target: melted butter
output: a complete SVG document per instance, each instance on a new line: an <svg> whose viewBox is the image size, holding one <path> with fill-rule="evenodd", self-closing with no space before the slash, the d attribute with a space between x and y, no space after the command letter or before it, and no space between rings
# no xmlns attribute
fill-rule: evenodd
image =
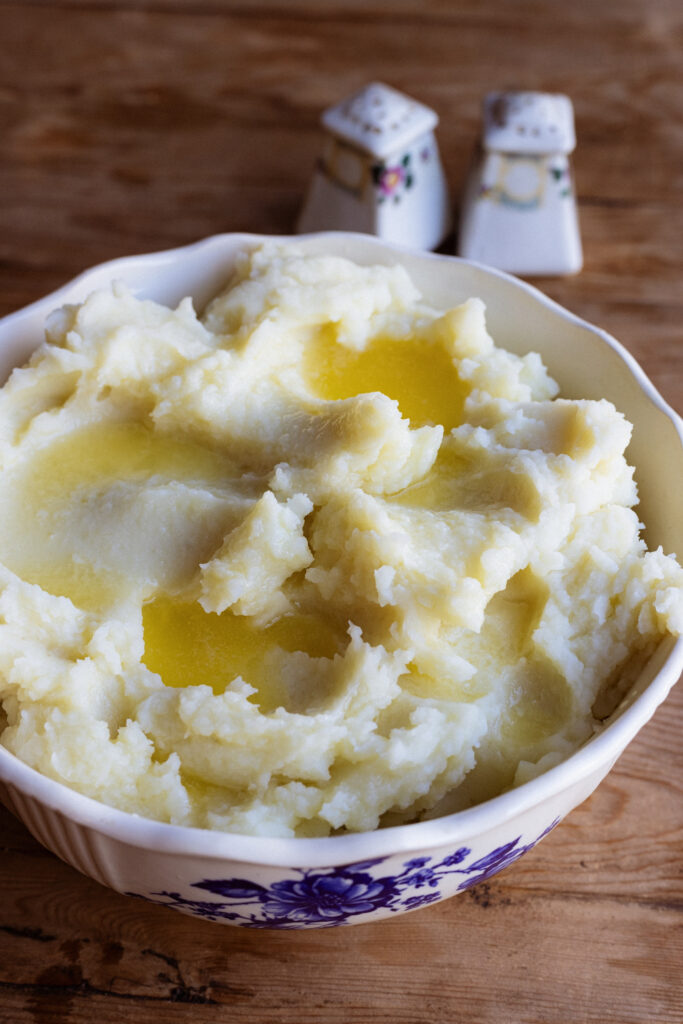
<svg viewBox="0 0 683 1024"><path fill-rule="evenodd" d="M533 652L533 633L537 626L547 599L546 586L535 577L530 569L523 569L516 573L508 582L504 590L494 595L487 605L484 622L478 634L468 632L455 634L450 638L452 643L457 644L458 652L473 664L489 666L491 676L502 673L506 665L513 665L522 658L530 657Z"/></svg>
<svg viewBox="0 0 683 1024"><path fill-rule="evenodd" d="M72 560L68 562L45 563L33 565L25 563L19 575L27 582L38 585L41 589L54 596L67 597L78 607L88 612L102 612L109 608L124 594L130 590L129 582L125 576L84 563Z"/></svg>
<svg viewBox="0 0 683 1024"><path fill-rule="evenodd" d="M475 678L474 682L459 682L445 677L428 675L420 671L415 662L410 662L407 667L408 671L400 677L401 688L421 699L431 699L469 703L479 699L483 693Z"/></svg>
<svg viewBox="0 0 683 1024"><path fill-rule="evenodd" d="M239 476L239 471L226 456L189 440L176 438L157 433L142 423L126 422L100 424L78 429L40 449L31 459L23 480L25 500L39 505L71 496L74 490L90 487L113 480L141 480L160 478L186 481L199 480L214 485L227 477Z"/></svg>
<svg viewBox="0 0 683 1024"><path fill-rule="evenodd" d="M463 490L461 475L467 461L456 454L445 443L441 446L437 458L428 473L421 479L391 496L391 502L409 508L427 509L437 512L460 507L463 503Z"/></svg>
<svg viewBox="0 0 683 1024"><path fill-rule="evenodd" d="M380 392L397 401L403 417L409 419L413 427L440 424L448 431L462 422L463 405L469 389L460 379L451 357L441 345L422 340L379 337L371 341L363 351L356 351L338 343L329 329L320 332L307 349L304 372L309 385L319 397L328 400L339 400L370 392Z"/></svg>
<svg viewBox="0 0 683 1024"><path fill-rule="evenodd" d="M227 479L239 480L239 471L226 456L189 440L156 433L141 422L99 424L80 428L45 445L33 454L28 463L9 473L2 484L8 500L0 503L0 559L27 582L37 584L48 593L69 598L79 607L93 611L103 610L131 588L125 576L73 557L52 540L65 511L85 493L115 481L176 480L218 486Z"/></svg>
<svg viewBox="0 0 683 1024"><path fill-rule="evenodd" d="M532 635L538 624L547 598L546 590L528 568L515 574L508 582L506 588L492 597L487 606L484 622L479 634L467 630L443 628L439 640L451 647L472 664L484 669L462 683L444 676L438 677L420 671L419 660L408 665L408 673L401 678L402 687L419 697L444 699L468 702L486 696L491 679L504 678L508 666L521 665L520 678L532 680L527 684L520 684L510 705L509 729L519 729L520 740L525 723L517 712L517 704L529 700L535 722L547 713L540 688L535 682L540 678L540 670L532 664ZM563 678L556 686L559 691L564 683Z"/></svg>
<svg viewBox="0 0 683 1024"><path fill-rule="evenodd" d="M268 655L277 646L289 652L301 651L314 658L331 658L343 649L344 637L317 615L299 612L284 616L263 629L255 626L248 617L236 615L229 611L218 614L205 612L198 603L182 603L163 596L143 606L144 652L143 659L148 668L160 675L165 685L178 688L188 685L206 684L218 695L239 675L258 691L249 698L265 712L290 704L290 696L282 682L267 666Z"/></svg>
<svg viewBox="0 0 683 1024"><path fill-rule="evenodd" d="M423 478L390 496L391 502L405 507L440 512L456 509L472 513L493 514L501 521L508 514L519 515L531 520L537 520L543 506L537 487L530 477L505 471L494 464L479 468L469 460L455 453L446 438L431 469Z"/></svg>
<svg viewBox="0 0 683 1024"><path fill-rule="evenodd" d="M501 729L501 736L516 746L536 743L554 734L570 720L573 710L573 695L568 683L550 663L541 664L532 662L527 664L519 676L515 692Z"/></svg>

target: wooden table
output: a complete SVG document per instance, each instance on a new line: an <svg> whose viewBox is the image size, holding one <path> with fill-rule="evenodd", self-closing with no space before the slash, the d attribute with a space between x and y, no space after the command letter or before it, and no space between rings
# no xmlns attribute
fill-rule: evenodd
<svg viewBox="0 0 683 1024"><path fill-rule="evenodd" d="M575 158L586 266L577 278L539 282L549 295L622 339L673 406L683 411L683 225L682 42L683 8L673 0L484 1L474 0L279 0L233 3L216 0L0 0L0 314L38 298L90 264L119 255L167 248L227 229L286 234L292 230L318 147L317 120L322 108L371 79L383 80L435 107L441 117L438 139L454 194L458 196L478 127L481 96L489 89L510 86L567 92L575 103L579 143ZM683 1021L683 798L683 691L679 686L596 793L537 848L489 884L400 920L323 932L253 933L204 923L106 891L47 854L9 814L0 811L0 1024L199 1022L437 1022L679 1024Z"/></svg>

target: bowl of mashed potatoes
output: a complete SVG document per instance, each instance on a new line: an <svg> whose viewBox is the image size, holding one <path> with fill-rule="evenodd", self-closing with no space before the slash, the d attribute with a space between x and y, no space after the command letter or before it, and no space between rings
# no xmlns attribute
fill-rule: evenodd
<svg viewBox="0 0 683 1024"><path fill-rule="evenodd" d="M429 904L484 880L522 855L592 791L677 680L683 666L683 525L683 433L681 422L619 343L508 275L459 259L409 252L361 235L330 234L287 239L225 234L186 248L106 263L0 324L0 752L0 796L42 843L76 868L117 890L214 921L254 927L320 927L369 921Z"/></svg>

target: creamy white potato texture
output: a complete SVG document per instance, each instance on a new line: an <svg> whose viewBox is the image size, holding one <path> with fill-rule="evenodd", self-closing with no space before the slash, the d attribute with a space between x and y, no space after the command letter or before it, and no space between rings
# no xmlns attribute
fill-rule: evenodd
<svg viewBox="0 0 683 1024"><path fill-rule="evenodd" d="M633 474L624 457L631 427L608 401L563 401L536 354L519 357L494 346L478 299L446 311L429 308L402 267L362 267L340 258L307 256L291 246L270 246L243 255L228 289L198 318L188 298L175 311L137 298L117 284L49 317L46 341L0 392L0 742L39 771L105 803L163 821L244 833L309 836L368 829L472 804L559 762L592 734L596 697L624 685L665 634L683 631L683 572L672 556L646 550L639 531Z"/></svg>

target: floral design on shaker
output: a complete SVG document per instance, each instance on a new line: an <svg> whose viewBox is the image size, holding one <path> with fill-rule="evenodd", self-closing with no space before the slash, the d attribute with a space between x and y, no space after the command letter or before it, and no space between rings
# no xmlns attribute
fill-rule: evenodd
<svg viewBox="0 0 683 1024"><path fill-rule="evenodd" d="M395 203L399 202L404 192L412 188L414 184L414 177L411 167L411 155L407 152L397 164L373 164L372 169L372 176L378 195L378 202L383 202L390 199Z"/></svg>
<svg viewBox="0 0 683 1024"><path fill-rule="evenodd" d="M440 882L450 875L465 875L457 887L458 892L485 881L512 863L534 846L558 824L558 818L535 839L528 843L521 843L521 836L466 864L472 850L463 846L435 863L433 856L421 856L405 861L400 874L375 877L370 871L388 859L383 857L329 869L298 870L299 877L277 881L267 887L244 878L210 879L194 883L192 887L217 896L220 900L187 899L178 893L165 891L150 894L128 893L158 904L177 908L212 921L226 920L245 927L294 929L310 927L328 927L346 924L353 918L382 909L393 912L416 909L442 899Z"/></svg>

